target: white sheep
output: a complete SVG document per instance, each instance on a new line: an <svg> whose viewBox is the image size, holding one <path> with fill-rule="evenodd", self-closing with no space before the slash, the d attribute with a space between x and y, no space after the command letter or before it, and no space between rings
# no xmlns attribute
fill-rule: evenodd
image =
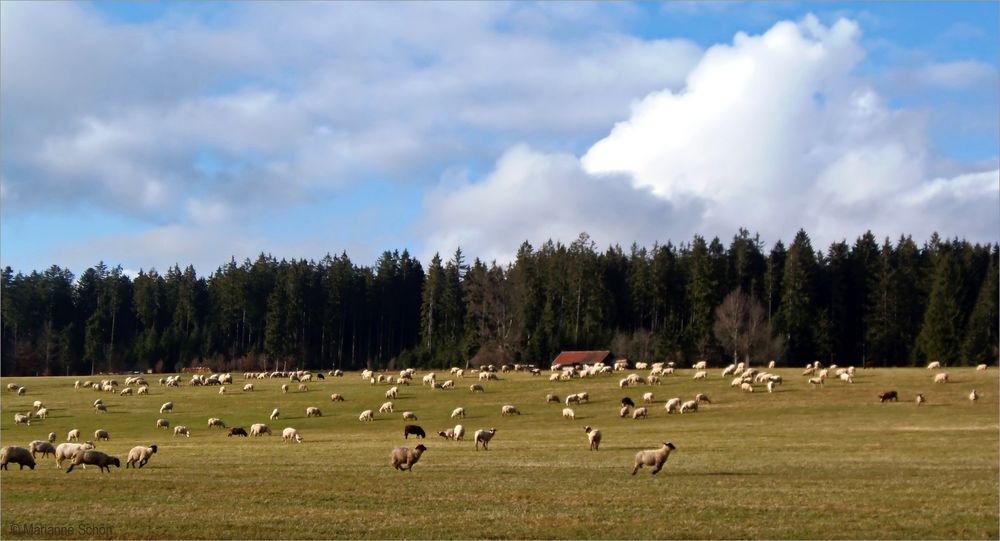
<svg viewBox="0 0 1000 541"><path fill-rule="evenodd" d="M180 425L176 427L175 426L173 434L175 436L182 435L190 438L190 432L187 426L183 425Z"/></svg>
<svg viewBox="0 0 1000 541"><path fill-rule="evenodd" d="M678 411L682 414L688 412L696 412L698 409L698 400L690 400L682 403Z"/></svg>
<svg viewBox="0 0 1000 541"><path fill-rule="evenodd" d="M741 390L745 392L753 393L754 389L752 384L748 382L745 382L741 384Z"/></svg>
<svg viewBox="0 0 1000 541"><path fill-rule="evenodd" d="M397 398L398 391L398 387L394 386L393 386L385 392L385 398L388 399L393 399Z"/></svg>
<svg viewBox="0 0 1000 541"><path fill-rule="evenodd" d="M24 424L30 427L31 421L30 416L26 414L15 413L14 418L15 425L18 424Z"/></svg>
<svg viewBox="0 0 1000 541"><path fill-rule="evenodd" d="M988 369L988 365L986 364L979 364L976 366L976 370L979 371L985 371Z"/></svg>
<svg viewBox="0 0 1000 541"><path fill-rule="evenodd" d="M646 407L638 407L633 411L632 416L633 419L647 418L648 414L648 411Z"/></svg>
<svg viewBox="0 0 1000 541"><path fill-rule="evenodd" d="M824 381L823 378L819 377L813 377L808 380L808 383L812 384L813 388L814 388L819 385L823 385Z"/></svg>
<svg viewBox="0 0 1000 541"><path fill-rule="evenodd" d="M564 419L576 420L575 419L575 413L573 409L569 408L564 408L562 412L562 415Z"/></svg>
<svg viewBox="0 0 1000 541"><path fill-rule="evenodd" d="M942 364L938 361L933 361L928 364L926 368L929 370L934 369L940 369Z"/></svg>
<svg viewBox="0 0 1000 541"><path fill-rule="evenodd" d="M576 394L570 394L566 396L565 401L565 405L568 406L572 403L579 403L580 399L578 395Z"/></svg>
<svg viewBox="0 0 1000 541"><path fill-rule="evenodd" d="M248 383L243 386L243 391L246 392L250 392L254 391L254 386L252 383Z"/></svg>
<svg viewBox="0 0 1000 541"><path fill-rule="evenodd" d="M37 400L33 402L33 410L36 411L44 407L43 401Z"/></svg>
<svg viewBox="0 0 1000 541"><path fill-rule="evenodd" d="M379 413L389 413L393 412L394 405L392 401L389 401L382 404L379 409Z"/></svg>
<svg viewBox="0 0 1000 541"><path fill-rule="evenodd" d="M449 428L441 432L440 430L437 434L446 439L454 439L455 434L453 428Z"/></svg>
<svg viewBox="0 0 1000 541"><path fill-rule="evenodd" d="M926 402L926 400L922 393L918 393L916 396L916 403L918 406Z"/></svg>
<svg viewBox="0 0 1000 541"><path fill-rule="evenodd" d="M289 388L290 387L286 384L282 384L281 386L281 390L283 394L286 394L288 392Z"/></svg>
<svg viewBox="0 0 1000 541"><path fill-rule="evenodd" d="M224 386L220 386L219 390L219 394L222 395L226 394L226 387Z"/></svg>
<svg viewBox="0 0 1000 541"><path fill-rule="evenodd" d="M323 412L317 407L314 406L306 408L306 417L321 417Z"/></svg>
<svg viewBox="0 0 1000 541"><path fill-rule="evenodd" d="M845 371L844 373L840 374L839 379L844 382L850 384L855 383L851 374Z"/></svg>
<svg viewBox="0 0 1000 541"><path fill-rule="evenodd" d="M973 389L968 396L968 398L971 402L976 403L978 400L980 395Z"/></svg>
<svg viewBox="0 0 1000 541"><path fill-rule="evenodd" d="M418 444L415 448L411 449L404 447L398 447L393 449L390 456L391 460L391 465L396 469L402 471L412 471L413 466L418 462L422 454L427 448L422 444Z"/></svg>
<svg viewBox="0 0 1000 541"><path fill-rule="evenodd" d="M344 397L340 394L336 393L330 394L330 398L332 402L344 401Z"/></svg>
<svg viewBox="0 0 1000 541"><path fill-rule="evenodd" d="M250 436L260 436L264 434L271 435L271 431L268 425L261 423L256 423L251 425Z"/></svg>
<svg viewBox="0 0 1000 541"><path fill-rule="evenodd" d="M402 416L403 420L417 420L417 417L414 412L410 411L403 411Z"/></svg>
<svg viewBox="0 0 1000 541"><path fill-rule="evenodd" d="M642 466L654 466L652 473L654 475L660 471L667 460L671 451L677 448L670 442L665 442L660 449L639 451L635 456L634 463L634 467L631 475L635 475Z"/></svg>
<svg viewBox="0 0 1000 541"><path fill-rule="evenodd" d="M476 449L478 452L479 444L482 443L484 450L488 450L488 443L496 433L497 428L491 428L490 430L486 430L482 429L476 431L474 435L476 445Z"/></svg>
<svg viewBox="0 0 1000 541"><path fill-rule="evenodd" d="M459 441L463 440L465 433L465 429L463 425L459 424L454 427L454 439Z"/></svg>
<svg viewBox="0 0 1000 541"><path fill-rule="evenodd" d="M511 405L503 405L501 409L501 416L514 415L514 414L521 415L521 413L515 406Z"/></svg>
<svg viewBox="0 0 1000 541"><path fill-rule="evenodd" d="M109 434L106 430L102 429L97 429L94 433L94 439L97 441L109 441L110 439Z"/></svg>
<svg viewBox="0 0 1000 541"><path fill-rule="evenodd" d="M61 469L62 462L67 459L72 460L75 456L77 452L94 448L93 443L88 441L83 443L63 443L56 447L55 453L56 467Z"/></svg>
<svg viewBox="0 0 1000 541"><path fill-rule="evenodd" d="M295 428L288 427L283 429L282 435L282 439L283 443L293 441L300 443L302 442L302 438Z"/></svg>
<svg viewBox="0 0 1000 541"><path fill-rule="evenodd" d="M622 419L628 416L630 412L630 410L629 406L625 405L624 405L620 408L619 415Z"/></svg>
<svg viewBox="0 0 1000 541"><path fill-rule="evenodd" d="M280 414L279 408L275 408L270 415L270 420L275 420L279 418Z"/></svg>
<svg viewBox="0 0 1000 541"><path fill-rule="evenodd" d="M45 407L40 407L35 413L35 417L38 418L44 419L47 417L48 409Z"/></svg>
<svg viewBox="0 0 1000 541"><path fill-rule="evenodd" d="M456 407L451 414L450 418L465 418L465 411L463 407Z"/></svg>
<svg viewBox="0 0 1000 541"><path fill-rule="evenodd" d="M698 371L694 374L693 379L707 379L707 375L708 375L707 371L701 370L702 371Z"/></svg>
<svg viewBox="0 0 1000 541"><path fill-rule="evenodd" d="M361 413L359 417L359 421L374 421L374 416L372 410L368 409L370 410L365 410Z"/></svg>
<svg viewBox="0 0 1000 541"><path fill-rule="evenodd" d="M79 441L80 435L80 430L78 429L71 429L68 433L67 437L67 441Z"/></svg>
<svg viewBox="0 0 1000 541"><path fill-rule="evenodd" d="M47 439L50 443L54 443L55 442L57 438L57 434L54 432L50 432Z"/></svg>
<svg viewBox="0 0 1000 541"><path fill-rule="evenodd" d="M934 377L934 383L947 383L949 379L949 376L947 372L943 372L936 374Z"/></svg>
<svg viewBox="0 0 1000 541"><path fill-rule="evenodd" d="M156 421L156 428L169 428L170 424L170 420L161 418Z"/></svg>
<svg viewBox="0 0 1000 541"><path fill-rule="evenodd" d="M598 450L602 439L602 435L600 431L592 428L592 427L586 425L585 430L587 434L590 446L589 445L590 450Z"/></svg>
<svg viewBox="0 0 1000 541"><path fill-rule="evenodd" d="M681 403L681 399L679 397L675 397L668 400L665 405L665 409L668 414L676 412L679 408Z"/></svg>
<svg viewBox="0 0 1000 541"><path fill-rule="evenodd" d="M643 394L643 401L646 403L652 403L654 400L654 394L651 392L647 392Z"/></svg>
<svg viewBox="0 0 1000 541"><path fill-rule="evenodd" d="M214 427L226 428L226 426L222 419L216 418L209 418L207 422L209 428Z"/></svg>
<svg viewBox="0 0 1000 541"><path fill-rule="evenodd" d="M773 393L775 385L775 381L768 381L766 385L767 391L769 393Z"/></svg>
<svg viewBox="0 0 1000 541"><path fill-rule="evenodd" d="M695 400L699 402L711 403L711 401L708 396L702 393L698 393L695 397Z"/></svg>
<svg viewBox="0 0 1000 541"><path fill-rule="evenodd" d="M298 385L298 391L303 392L305 392L309 390L309 387L305 384L304 383Z"/></svg>
<svg viewBox="0 0 1000 541"><path fill-rule="evenodd" d="M168 413L172 413L173 407L174 406L173 402L165 402L161 407L159 411L161 414Z"/></svg>
<svg viewBox="0 0 1000 541"><path fill-rule="evenodd" d="M143 467L150 460L151 456L157 452L157 445L152 445L148 447L144 446L137 446L132 448L129 452L126 463L126 468L133 467L138 463L138 468Z"/></svg>
<svg viewBox="0 0 1000 541"><path fill-rule="evenodd" d="M482 385L478 384L471 384L470 387L470 391L473 392L484 392L484 389Z"/></svg>

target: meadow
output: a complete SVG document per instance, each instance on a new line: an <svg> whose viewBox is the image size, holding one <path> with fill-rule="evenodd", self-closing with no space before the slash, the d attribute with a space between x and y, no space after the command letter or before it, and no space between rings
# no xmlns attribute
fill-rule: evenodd
<svg viewBox="0 0 1000 541"><path fill-rule="evenodd" d="M241 373L221 396L217 387L196 387L164 388L150 374L150 396L122 396L72 387L76 377L3 378L1 444L23 446L56 431L59 444L74 427L90 440L96 428L108 429L112 438L96 447L122 459L122 469L56 469L54 458L40 458L34 471L12 465L0 474L0 538L190 539L747 539L998 539L1000 518L998 371L948 367L951 383L932 384L933 371L922 369L859 370L852 385L833 380L814 390L798 368L776 369L786 380L771 395L760 385L753 394L734 389L715 367L706 381L693 380L687 368L663 379L663 385L618 388L621 375L554 382L524 373L499 374L500 381L484 382L485 393L470 393L475 376L458 380L455 390L433 390L419 384L422 370L395 401L396 414L377 414L374 423L358 422L360 411L379 407L389 386L362 381L358 373L309 383L309 391L279 392L286 379L253 380L255 391L244 393ZM414 411L428 436L424 455L411 473L392 470L388 459L392 447L419 443L403 437L403 410ZM659 447L666 440L677 447L657 476L645 468L630 476L635 452ZM227 437L226 430L206 427L208 417L221 417L229 427L268 423L275 435L252 438ZM619 399L629 395L638 404L647 390L655 395L648 420L619 419ZM694 414L667 414L662 406L669 397L692 398L701 391L713 400ZM587 391L591 401L574 407L576 420L562 419L562 405L544 403L547 392L559 395ZM131 446L157 444L159 451L143 469L125 469L125 459ZM27 411L39 399L51 410L47 419L14 426L13 413ZM475 451L472 432L497 427L490 451ZM434 434L459 422L467 428L466 441L447 441ZM192 429L188 439L154 426L161 416ZM584 425L603 431L601 450L589 451ZM305 442L282 443L282 428L297 427ZM898 390L900 402L879 404L878 393ZM523 415L500 417L502 404L516 405ZM456 421L448 417L455 406L465 407L467 418ZM10 382L28 387L23 397L5 390ZM110 413L96 414L91 403L101 397ZM163 416L157 411L165 401L174 401L174 412ZM307 406L319 406L324 416L306 418ZM929 401L917 407L913 398L920 391ZM972 388L982 395L976 404L967 399ZM276 406L282 412L279 421L267 420ZM333 392L344 394L345 402L330 402ZM439 382L451 377L438 370Z"/></svg>

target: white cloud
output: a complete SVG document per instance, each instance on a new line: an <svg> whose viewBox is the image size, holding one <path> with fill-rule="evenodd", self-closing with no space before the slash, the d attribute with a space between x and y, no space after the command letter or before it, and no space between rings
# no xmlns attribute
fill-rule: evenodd
<svg viewBox="0 0 1000 541"><path fill-rule="evenodd" d="M569 242L582 230L601 242L688 240L694 234L727 238L743 225L771 241L790 239L799 228L805 228L818 247L843 238L852 238L870 229L880 236L907 233L926 238L931 232L995 242L1000 224L996 210L999 193L996 170L933 180L930 173L937 168L921 114L889 108L879 94L851 73L864 54L857 24L843 18L827 28L810 15L798 23L780 22L759 37L738 33L731 44L711 47L691 72L682 90L659 90L634 104L630 118L616 124L607 137L594 144L578 161L573 156L537 154L521 148L507 155L485 180L430 199L427 212L432 231L429 251L448 250L459 244L470 253L509 254L519 241L551 237ZM595 214L619 218L615 220L594 219Z"/></svg>

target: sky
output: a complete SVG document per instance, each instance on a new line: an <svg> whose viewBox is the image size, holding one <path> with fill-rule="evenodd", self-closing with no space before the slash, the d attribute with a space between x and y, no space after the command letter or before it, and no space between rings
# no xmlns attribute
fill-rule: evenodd
<svg viewBox="0 0 1000 541"><path fill-rule="evenodd" d="M59 265L78 274L101 261L133 272L192 264L202 276L229 262L268 253L279 259L312 259L345 252L358 264L371 264L386 250L407 250L424 262L460 247L468 257L508 263L522 242L572 241L585 231L599 246L689 242L695 234L727 241L742 227L759 234L767 249L805 229L817 250L871 231L881 240L909 233L920 244L932 235L995 243L1000 235L1000 27L998 2L650 2L446 3L252 2L2 2L0 6L0 264L25 273Z"/></svg>

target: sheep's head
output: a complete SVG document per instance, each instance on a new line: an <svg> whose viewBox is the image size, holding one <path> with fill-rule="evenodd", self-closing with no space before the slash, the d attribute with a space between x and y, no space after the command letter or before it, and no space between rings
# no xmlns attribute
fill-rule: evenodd
<svg viewBox="0 0 1000 541"><path fill-rule="evenodd" d="M110 462L110 463L115 465L116 467L120 468L120 462L119 458L115 457L111 457Z"/></svg>
<svg viewBox="0 0 1000 541"><path fill-rule="evenodd" d="M592 429L589 425L587 426L584 429L586 433L590 433L592 430Z"/></svg>
<svg viewBox="0 0 1000 541"><path fill-rule="evenodd" d="M427 449L423 444L418 444L415 448L415 450L421 452L421 453Z"/></svg>
<svg viewBox="0 0 1000 541"><path fill-rule="evenodd" d="M665 442L664 445L666 447L670 450L673 450L677 448L670 442Z"/></svg>
<svg viewBox="0 0 1000 541"><path fill-rule="evenodd" d="M157 445L154 444L150 446L152 453L156 453L157 451Z"/></svg>

